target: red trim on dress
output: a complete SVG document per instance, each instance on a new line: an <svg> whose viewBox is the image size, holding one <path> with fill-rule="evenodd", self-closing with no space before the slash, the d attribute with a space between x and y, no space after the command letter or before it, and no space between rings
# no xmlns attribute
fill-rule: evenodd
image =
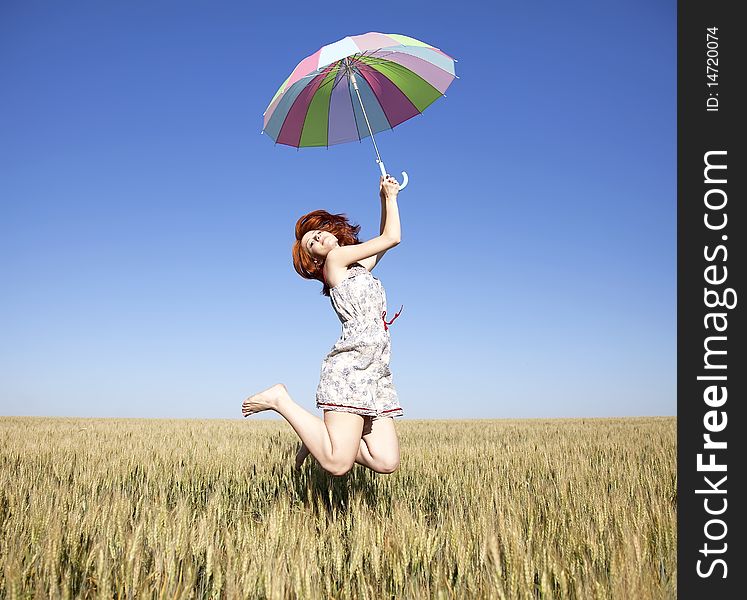
<svg viewBox="0 0 747 600"><path fill-rule="evenodd" d="M385 318L387 312L386 310L382 312L382 319L384 323L385 330L388 330L388 326L393 324L395 320L399 317L403 309L403 305L402 305L399 312L398 311L392 319L388 323Z"/></svg>
<svg viewBox="0 0 747 600"><path fill-rule="evenodd" d="M318 403L318 406L330 406L344 408L348 408L356 410L364 411L368 411L376 413L375 409L371 409L354 406L334 404L332 403ZM381 412L381 414L398 411L402 411L402 408L396 408L394 409L389 409Z"/></svg>

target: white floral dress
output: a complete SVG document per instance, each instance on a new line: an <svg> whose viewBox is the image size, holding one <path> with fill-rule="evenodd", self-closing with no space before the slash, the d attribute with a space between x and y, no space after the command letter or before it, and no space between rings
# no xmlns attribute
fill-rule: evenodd
<svg viewBox="0 0 747 600"><path fill-rule="evenodd" d="M356 264L349 268L347 277L336 286L330 289L330 300L342 324L342 334L322 362L320 380L316 395L317 407L321 409L354 413L375 418L403 416L403 412L393 383L389 365L391 352L390 337L382 315L386 309L386 296L383 284L364 267Z"/></svg>

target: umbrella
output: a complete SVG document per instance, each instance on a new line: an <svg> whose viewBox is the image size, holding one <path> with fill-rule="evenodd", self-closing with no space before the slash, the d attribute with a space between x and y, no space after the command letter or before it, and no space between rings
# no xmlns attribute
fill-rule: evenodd
<svg viewBox="0 0 747 600"><path fill-rule="evenodd" d="M386 176L386 170L374 138L374 134L394 127L418 114L443 95L456 76L454 66L455 60L437 48L405 35L371 32L361 35L346 37L317 51L300 62L278 90L265 111L263 132L277 143L297 147L328 146L371 137L381 174ZM408 175L404 172L401 190L407 185Z"/></svg>

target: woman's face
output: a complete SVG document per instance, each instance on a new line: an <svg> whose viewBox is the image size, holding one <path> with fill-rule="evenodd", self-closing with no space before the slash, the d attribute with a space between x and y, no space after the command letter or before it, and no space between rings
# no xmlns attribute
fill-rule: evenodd
<svg viewBox="0 0 747 600"><path fill-rule="evenodd" d="M338 240L333 234L327 231L319 230L311 230L302 237L301 243L304 250L314 261L323 261L331 249L338 246Z"/></svg>

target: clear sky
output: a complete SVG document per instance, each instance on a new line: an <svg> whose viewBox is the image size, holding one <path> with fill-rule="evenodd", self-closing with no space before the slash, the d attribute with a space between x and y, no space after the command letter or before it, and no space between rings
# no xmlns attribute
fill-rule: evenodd
<svg viewBox="0 0 747 600"><path fill-rule="evenodd" d="M261 131L263 113L276 90L302 58L343 37L371 31L406 34L432 44L458 59L458 80L423 114L376 138L390 173L408 170L411 185L399 196L403 238L374 271L387 288L390 311L406 306L392 329L394 381L408 418L483 418L672 415L676 413L676 3L672 0L483 2L278 3L169 1L104 2L4 0L0 12L0 415L239 418L243 398L282 380L299 403L312 410L321 360L340 334L339 321L317 283L301 279L292 269L290 252L296 218L316 208L348 213L366 239L379 233L378 169L370 140L323 149L276 146Z"/></svg>

